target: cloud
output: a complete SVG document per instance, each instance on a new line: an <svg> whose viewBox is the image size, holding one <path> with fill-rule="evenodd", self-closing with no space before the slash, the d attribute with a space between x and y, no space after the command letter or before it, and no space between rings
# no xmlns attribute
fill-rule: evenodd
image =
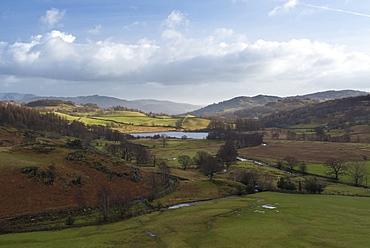
<svg viewBox="0 0 370 248"><path fill-rule="evenodd" d="M163 24L169 29L175 29L181 26L183 26L188 27L189 23L189 21L186 17L186 14L176 10L175 10L171 12L171 13L164 22Z"/></svg>
<svg viewBox="0 0 370 248"><path fill-rule="evenodd" d="M331 11L344 13L349 14L366 17L370 17L370 14L365 14L357 12L348 11L340 9L325 7L327 6L321 6L303 3L304 2L300 2L297 0L288 0L284 5L275 7L273 10L268 13L268 16L273 16L277 14L286 13L293 9L298 5L306 6L312 8L321 9ZM348 2L348 0L344 3L347 4Z"/></svg>
<svg viewBox="0 0 370 248"><path fill-rule="evenodd" d="M138 21L135 22L128 25L126 25L122 28L125 30L132 30L132 28L139 26L143 26L147 24L144 22L136 22Z"/></svg>
<svg viewBox="0 0 370 248"><path fill-rule="evenodd" d="M50 29L56 27L57 24L62 20L66 13L66 10L59 11L59 9L53 8L49 9L51 10L47 10L45 16L43 16L40 18L40 22L43 27L47 29Z"/></svg>
<svg viewBox="0 0 370 248"><path fill-rule="evenodd" d="M88 33L95 35L98 35L100 32L102 28L102 24L101 26L100 24L95 27L95 28L88 30Z"/></svg>
<svg viewBox="0 0 370 248"><path fill-rule="evenodd" d="M181 84L181 89L176 96L184 94L197 95L200 99L205 92L190 92L195 89L209 90L209 95L214 94L225 100L227 94L231 97L242 94L243 92L286 95L314 91L320 88L368 88L367 83L370 73L370 56L363 53L347 51L344 46L335 46L322 42L305 39L294 39L284 42L261 40L250 43L245 34L239 34L231 29L217 29L202 37L187 37L177 28L188 21L181 12L172 12L165 22L167 27L158 40L144 38L135 43L114 42L108 40L80 42L74 35L56 30L32 37L29 41L12 43L0 42L0 80L0 86L20 87L24 89L39 89L43 87L52 90L71 87L77 90L76 81L80 90L80 94L88 94L84 90L92 91L109 94L108 91L135 92L143 91L148 93L150 89L158 93L177 89Z"/></svg>
<svg viewBox="0 0 370 248"><path fill-rule="evenodd" d="M360 16L366 17L370 17L370 14L365 14L357 12L348 11L340 9L331 8L324 6L319 6L308 4L302 4L302 5L310 7L315 8L326 10L337 12L339 12L349 14Z"/></svg>
<svg viewBox="0 0 370 248"><path fill-rule="evenodd" d="M272 11L268 13L268 16L273 16L280 13L284 13L288 12L292 9L296 7L297 4L299 4L298 0L289 0L289 1L284 4L285 5L275 7Z"/></svg>
<svg viewBox="0 0 370 248"><path fill-rule="evenodd" d="M355 78L359 75L370 75L370 56L360 53L346 52L344 47L332 46L321 42L305 39L291 40L287 42L282 42L259 40L253 43L249 43L244 35L237 34L228 29L218 29L212 34L202 38L186 38L179 33L176 42L164 39L156 42L143 39L136 44L115 43L107 41L101 41L93 43L75 43L76 37L59 31L55 31L34 37L28 43L0 44L0 73L4 75L12 75L16 77L41 77L56 80L84 81L88 83L92 81L119 81L123 83L139 83L154 82L165 85L202 83L207 82L231 82L238 83L255 82L261 85L268 81L285 82L307 82L329 77L335 80L341 78Z"/></svg>

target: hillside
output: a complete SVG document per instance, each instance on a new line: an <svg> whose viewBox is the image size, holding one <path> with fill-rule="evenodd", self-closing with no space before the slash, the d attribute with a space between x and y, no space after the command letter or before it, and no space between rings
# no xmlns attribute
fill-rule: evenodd
<svg viewBox="0 0 370 248"><path fill-rule="evenodd" d="M370 116L370 95L364 95L366 96L350 97L311 104L296 109L274 113L261 119L261 120L265 127L288 127L303 124L315 124L318 126L336 126L350 122L362 121L369 120Z"/></svg>
<svg viewBox="0 0 370 248"><path fill-rule="evenodd" d="M77 105L70 101L65 101L54 99L49 100L38 100L26 103L24 106L37 111L47 112L51 112L64 119L71 121L78 121L88 125L100 125L113 127L125 133L150 132L159 132L179 130L192 130L203 129L207 127L210 121L205 119L200 118L189 115L183 116L169 116L165 114L160 114L139 112L139 110L128 109L123 107L115 107L105 110L101 109L95 104L89 103L81 105Z"/></svg>
<svg viewBox="0 0 370 248"><path fill-rule="evenodd" d="M217 113L221 113L233 111L238 109L255 107L258 106L262 106L266 104L267 103L276 101L282 98L274 96L269 96L259 95L258 96L250 97L242 96L221 102L212 104L198 110L190 112L188 113L197 116L203 116L212 115Z"/></svg>
<svg viewBox="0 0 370 248"><path fill-rule="evenodd" d="M109 108L115 106L121 106L129 108L137 109L141 110L145 112L163 113L170 114L179 114L191 111L197 109L203 106L198 105L194 105L185 103L180 103L168 101L152 100L140 100L130 101L111 97L95 95L89 96L67 97L42 96L38 96L30 94L6 93L0 93L0 101L10 101L29 102L44 99L56 99L65 101L69 101L73 102L78 105L90 103L97 104L101 108Z"/></svg>
<svg viewBox="0 0 370 248"><path fill-rule="evenodd" d="M253 118L257 117L260 118L267 115L280 111L285 110L285 111L290 110L308 105L308 104L312 104L317 103L316 101L307 99L302 99L289 98L285 99L281 99L275 102L270 102L263 106L254 107L250 108L246 108L232 112L228 115L233 116L240 118Z"/></svg>
<svg viewBox="0 0 370 248"><path fill-rule="evenodd" d="M260 95L253 97L248 97L244 96L236 97L232 99L218 103L212 104L198 110L189 113L196 116L219 115L230 115L231 112L241 110L241 112L236 113L237 117L240 114L247 117L253 116L258 116L261 115L257 113L266 114L269 112L269 108L261 109L255 109L250 112L245 109L252 108L263 106L268 103L286 99L301 99L308 100L323 101L348 97L355 96L366 95L367 93L363 91L347 90L340 91L330 91L320 92L304 95L287 97L267 96ZM287 103L282 102L278 103L278 105L282 106L281 103L288 109L291 107L294 108L294 103L285 102ZM271 111L275 111L272 107ZM241 113L245 111L245 114L241 114Z"/></svg>
<svg viewBox="0 0 370 248"><path fill-rule="evenodd" d="M368 93L369 92L354 90L343 90L339 91L329 90L330 91L318 92L310 94L301 95L290 97L289 98L309 99L319 101L324 101L338 99L350 97L354 97L358 96L367 95Z"/></svg>
<svg viewBox="0 0 370 248"><path fill-rule="evenodd" d="M93 149L84 151L67 148L57 145L39 145L35 144L20 148L4 149L0 149L0 154L1 158L0 165L1 172L0 177L2 188L0 191L0 210L1 208L0 218L32 213L58 210L77 207L81 205L93 205L97 204L99 190L104 186L108 187L114 196L125 193L134 196L148 194L151 190L149 180L150 174L141 170L134 166L125 165Z"/></svg>

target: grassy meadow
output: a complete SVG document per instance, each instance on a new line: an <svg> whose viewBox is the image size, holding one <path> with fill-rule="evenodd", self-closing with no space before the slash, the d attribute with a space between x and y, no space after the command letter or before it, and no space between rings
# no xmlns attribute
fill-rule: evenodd
<svg viewBox="0 0 370 248"><path fill-rule="evenodd" d="M108 125L122 132L127 133L152 132L159 132L172 131L176 130L177 122L181 122L181 129L194 130L206 128L209 124L210 120L200 118L189 115L180 117L160 116L152 117L140 112L124 111L111 111L98 115L96 112L92 115L74 113L74 115L56 112L55 113L70 121L77 120L89 125Z"/></svg>
<svg viewBox="0 0 370 248"><path fill-rule="evenodd" d="M370 198L317 195L285 194L281 193L266 192L257 194L205 202L187 207L165 211L160 211L135 217L131 219L110 224L68 229L58 231L12 234L0 235L0 247L163 247L319 247L367 247L370 241L369 225L370 221Z"/></svg>

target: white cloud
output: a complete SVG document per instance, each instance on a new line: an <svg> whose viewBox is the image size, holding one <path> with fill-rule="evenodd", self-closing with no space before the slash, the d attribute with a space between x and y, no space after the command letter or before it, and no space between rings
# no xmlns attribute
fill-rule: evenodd
<svg viewBox="0 0 370 248"><path fill-rule="evenodd" d="M365 17L370 17L370 14L365 14L357 12L343 10L341 9L337 9L331 8L324 6L320 6L308 4L302 4L302 5L314 8L326 10L331 11L344 13L354 15Z"/></svg>
<svg viewBox="0 0 370 248"><path fill-rule="evenodd" d="M171 13L164 22L164 25L169 29L175 29L181 26L183 26L188 27L189 23L189 21L186 17L186 14L176 10L175 10L171 12Z"/></svg>
<svg viewBox="0 0 370 248"><path fill-rule="evenodd" d="M303 39L294 39L287 42L282 42L259 40L253 43L249 43L244 35L236 34L230 29L218 29L211 35L198 39L186 38L179 33L175 42L165 39L156 42L144 39L136 44L115 43L107 41L101 41L93 43L75 43L76 38L72 35L57 31L53 31L44 35L33 37L31 41L27 43L1 44L0 49L0 74L18 77L34 77L47 78L55 80L84 81L88 84L92 81L118 81L124 84L154 82L165 85L233 82L247 85L252 84L263 86L273 82L277 88L286 83L305 84L311 81L318 82L325 78L325 82L347 79L354 82L357 78L370 77L370 56L361 53L347 52L344 47L329 45L325 43ZM175 33L168 36L172 37L178 35Z"/></svg>
<svg viewBox="0 0 370 248"><path fill-rule="evenodd" d="M102 28L102 25L98 24L100 25L95 26L95 28L88 30L88 33L95 35L98 35L100 32Z"/></svg>
<svg viewBox="0 0 370 248"><path fill-rule="evenodd" d="M270 16L272 16L280 13L284 13L288 12L292 9L296 7L297 4L299 4L298 0L288 0L284 5L275 7L272 11L267 14Z"/></svg>
<svg viewBox="0 0 370 248"><path fill-rule="evenodd" d="M127 30L132 30L132 28L139 26L143 26L147 24L144 22L136 22L138 21L135 22L128 25L126 25L122 28L124 29Z"/></svg>
<svg viewBox="0 0 370 248"><path fill-rule="evenodd" d="M40 22L43 27L49 29L56 27L57 24L62 20L66 13L66 10L59 11L61 10L54 8L49 9L51 10L47 10L45 16L43 16L40 18Z"/></svg>
<svg viewBox="0 0 370 248"><path fill-rule="evenodd" d="M184 94L197 95L200 99L206 90L222 99L238 95L262 93L266 94L283 95L311 92L321 88L368 88L366 79L370 77L370 56L363 53L347 51L345 47L330 45L326 43L307 39L294 39L283 42L260 40L250 43L245 35L236 33L233 29L220 28L202 37L188 37L182 33L180 27L188 25L188 21L182 12L175 11L170 14L164 23L166 27L158 41L144 38L132 44L107 40L82 43L73 35L56 30L32 37L28 42L16 42L12 44L0 41L0 80L0 86L19 87L26 89L67 89L77 83L81 94L93 94L97 92L109 94L109 90L128 92L146 92L167 93L176 91L180 84L182 90L178 92L178 96ZM287 7L293 7L293 3Z"/></svg>

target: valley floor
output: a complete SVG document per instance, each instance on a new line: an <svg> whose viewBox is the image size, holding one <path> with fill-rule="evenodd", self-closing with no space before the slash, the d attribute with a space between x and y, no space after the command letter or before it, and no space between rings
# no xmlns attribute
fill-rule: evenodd
<svg viewBox="0 0 370 248"><path fill-rule="evenodd" d="M319 247L367 247L370 241L369 225L370 221L370 198L339 196L288 194L268 192L202 203L191 206L172 210L155 212L111 224L69 229L57 231L0 235L0 247L163 247Z"/></svg>

